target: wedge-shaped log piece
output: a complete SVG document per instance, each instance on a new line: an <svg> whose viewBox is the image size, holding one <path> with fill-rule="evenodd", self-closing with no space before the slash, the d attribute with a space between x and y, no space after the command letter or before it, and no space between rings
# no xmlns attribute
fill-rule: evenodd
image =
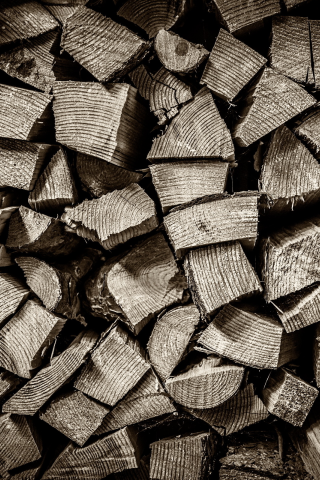
<svg viewBox="0 0 320 480"><path fill-rule="evenodd" d="M66 206L71 205L77 202L78 196L66 154L61 148L52 158L50 162L45 169L36 182L33 191L30 193L28 201L30 206L35 210L45 213L50 213L54 214L61 213Z"/></svg>
<svg viewBox="0 0 320 480"><path fill-rule="evenodd" d="M109 82L113 80L124 76L138 64L145 56L149 48L149 43L144 40L122 25L117 23L101 14L83 6L78 9L65 23L61 43L61 47L69 53L78 62L92 74L96 78L101 82Z"/></svg>
<svg viewBox="0 0 320 480"><path fill-rule="evenodd" d="M150 170L152 175L152 180L160 200L163 212L167 213L170 208L186 203L206 195L219 194L224 192L226 184L229 167L229 163L211 160L192 160L194 161L171 162L170 163L156 164L150 166Z"/></svg>
<svg viewBox="0 0 320 480"><path fill-rule="evenodd" d="M248 260L240 244L237 240L236 242L227 242L197 249L190 252L187 256L184 263L184 267L188 280L188 284L191 291L194 303L197 305L203 315L210 315L219 307L235 299L244 295L262 291L258 277Z"/></svg>
<svg viewBox="0 0 320 480"><path fill-rule="evenodd" d="M268 60L242 42L237 39L225 30L221 28L204 70L201 80L201 84L205 84L217 96L227 101L231 102L236 96L263 66Z"/></svg>
<svg viewBox="0 0 320 480"><path fill-rule="evenodd" d="M145 138L149 131L149 111L138 101L138 93L136 89L127 84L114 84L103 85L96 83L75 82L70 81L66 82L56 82L53 89L54 97L53 106L55 118L56 137L57 141L71 149L97 157L124 168L133 169L139 168L141 159L145 157Z"/></svg>
<svg viewBox="0 0 320 480"><path fill-rule="evenodd" d="M20 379L16 376L11 373L12 372L1 372L0 375L0 399L2 399L11 393L20 383Z"/></svg>
<svg viewBox="0 0 320 480"><path fill-rule="evenodd" d="M310 36L312 52L313 66L313 71L315 87L319 89L320 83L320 20L309 20Z"/></svg>
<svg viewBox="0 0 320 480"><path fill-rule="evenodd" d="M316 103L315 98L310 95L301 87L293 81L286 77L269 68L265 68L259 76L248 92L243 110L240 114L240 119L236 125L233 134L236 142L243 147L250 145L273 130Z"/></svg>
<svg viewBox="0 0 320 480"><path fill-rule="evenodd" d="M318 160L320 159L320 130L319 126L320 112L320 105L318 102L317 105L309 110L304 114L300 116L296 123L296 127L294 128L294 132L303 142Z"/></svg>
<svg viewBox="0 0 320 480"><path fill-rule="evenodd" d="M205 86L197 93L192 101L182 107L178 116L173 119L165 133L154 140L150 151L147 158L152 162L155 160L168 159L197 158L201 159L210 158L221 158L225 160L234 160L234 147L230 133L224 121L221 117L210 92Z"/></svg>
<svg viewBox="0 0 320 480"><path fill-rule="evenodd" d="M316 382L316 383L319 389L320 385L320 325L319 322L316 326L314 334L313 356L313 369Z"/></svg>
<svg viewBox="0 0 320 480"><path fill-rule="evenodd" d="M78 246L80 240L78 236L65 230L65 225L60 221L56 219L36 212L23 206L21 206L10 218L8 235L6 243L6 247L11 250L21 253L35 254L43 256L68 255Z"/></svg>
<svg viewBox="0 0 320 480"><path fill-rule="evenodd" d="M177 256L182 255L188 249L231 240L247 239L255 242L257 236L258 224L258 192L241 192L234 195L223 194L208 196L172 210L164 219L164 224L167 232Z"/></svg>
<svg viewBox="0 0 320 480"><path fill-rule="evenodd" d="M281 369L273 373L267 382L266 387L262 392L262 399L268 411L274 415L296 426L302 426L314 403L319 393L317 389L313 387L303 380L285 369Z"/></svg>
<svg viewBox="0 0 320 480"><path fill-rule="evenodd" d="M201 433L186 435L179 438L166 438L158 441L151 444L150 478L160 480L186 480L189 478L196 480L200 480L206 477L215 454L215 450L213 433Z"/></svg>
<svg viewBox="0 0 320 480"><path fill-rule="evenodd" d="M194 44L182 38L178 35L170 31L168 31L161 29L155 38L154 47L158 57L161 62L167 70L179 73L189 73L199 67L200 64L209 56L209 52L201 45Z"/></svg>
<svg viewBox="0 0 320 480"><path fill-rule="evenodd" d="M64 4L54 5L56 4L48 5L46 3L46 8L64 27L64 25L68 18L74 14L78 9L81 5L73 4L73 2L68 2L68 4Z"/></svg>
<svg viewBox="0 0 320 480"><path fill-rule="evenodd" d="M30 299L10 320L0 331L0 366L23 378L31 378L33 369L41 365L43 356L45 351L55 339L60 332L64 325L66 320L56 316L49 312L37 303Z"/></svg>
<svg viewBox="0 0 320 480"><path fill-rule="evenodd" d="M290 335L286 333L280 323L268 316L260 314L253 313L246 309L245 305L241 305L237 308L231 305L226 305L218 314L202 334L199 339L200 344L212 352L232 360L238 363L260 369L276 369L282 365L298 357L300 344L298 336L295 333Z"/></svg>
<svg viewBox="0 0 320 480"><path fill-rule="evenodd" d="M141 95L143 97L149 101L150 109L159 119L158 124L164 124L171 118L178 114L178 106L192 99L191 88L176 77L170 72L164 68L153 74L147 69L145 65L139 65L136 69L131 72L129 76Z"/></svg>
<svg viewBox="0 0 320 480"><path fill-rule="evenodd" d="M67 212L62 215L61 219L71 227L75 229L78 235L90 240L99 242L104 248L108 250L113 248L119 244L127 242L131 238L148 233L153 230L158 226L158 220L156 214L155 204L140 186L136 184L132 184L121 190L115 190L103 196L98 199L88 200L73 208L69 207L64 210Z"/></svg>
<svg viewBox="0 0 320 480"><path fill-rule="evenodd" d="M148 350L150 361L161 379L166 380L180 361L200 319L200 315L198 309L193 305L178 307L171 310L160 317L154 327L148 343Z"/></svg>
<svg viewBox="0 0 320 480"><path fill-rule="evenodd" d="M50 365L39 371L36 376L32 379L6 402L2 408L3 412L17 413L19 415L34 415L49 399L73 374L84 362L89 352L94 346L99 336L94 331L84 331L78 335L69 347L62 353L51 360Z"/></svg>
<svg viewBox="0 0 320 480"><path fill-rule="evenodd" d="M76 168L78 175L82 185L82 189L88 192L93 197L100 197L114 190L121 190L133 183L137 183L143 178L143 174L126 170L96 157L79 153L77 153Z"/></svg>
<svg viewBox="0 0 320 480"><path fill-rule="evenodd" d="M19 307L23 304L29 295L29 291L23 283L19 280L7 273L0 273L0 326L10 315L14 314Z"/></svg>

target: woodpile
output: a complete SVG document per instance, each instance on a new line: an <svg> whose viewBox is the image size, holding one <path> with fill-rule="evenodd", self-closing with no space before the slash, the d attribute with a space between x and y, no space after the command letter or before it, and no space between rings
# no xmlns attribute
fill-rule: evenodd
<svg viewBox="0 0 320 480"><path fill-rule="evenodd" d="M0 2L0 480L320 480L320 165L320 4L316 0L4 0Z"/></svg>

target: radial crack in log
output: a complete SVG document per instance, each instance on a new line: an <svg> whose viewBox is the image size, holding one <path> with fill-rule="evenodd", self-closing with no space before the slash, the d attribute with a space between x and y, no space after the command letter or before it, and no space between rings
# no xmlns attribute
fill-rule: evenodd
<svg viewBox="0 0 320 480"><path fill-rule="evenodd" d="M312 108L298 118L295 125L294 132L298 137L308 148L319 161L320 157L320 131L319 127L320 111L320 104L318 103Z"/></svg>
<svg viewBox="0 0 320 480"><path fill-rule="evenodd" d="M0 326L10 315L14 314L17 310L26 300L29 294L29 291L23 283L19 280L7 273L3 272L4 273L0 273Z"/></svg>

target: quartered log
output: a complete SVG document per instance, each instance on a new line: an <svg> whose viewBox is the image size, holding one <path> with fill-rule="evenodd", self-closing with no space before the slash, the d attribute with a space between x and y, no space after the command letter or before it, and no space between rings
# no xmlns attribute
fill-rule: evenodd
<svg viewBox="0 0 320 480"><path fill-rule="evenodd" d="M0 399L4 398L17 388L20 383L20 379L15 375L10 372L5 371L0 373Z"/></svg>
<svg viewBox="0 0 320 480"><path fill-rule="evenodd" d="M64 25L68 18L74 14L78 9L80 5L73 4L72 2L68 2L68 4L63 4L55 5L57 4L47 5L46 3L46 8L64 27Z"/></svg>
<svg viewBox="0 0 320 480"><path fill-rule="evenodd" d="M239 241L226 242L205 247L190 251L184 262L184 267L193 300L204 316L212 314L216 309L236 299L245 295L261 292L262 288L257 275L248 260Z"/></svg>
<svg viewBox="0 0 320 480"><path fill-rule="evenodd" d="M36 376L14 394L2 407L2 412L8 412L15 413L19 415L34 415L49 399L76 371L85 361L89 352L94 346L99 336L93 331L88 330L80 333L74 340L68 348L59 355L53 358L48 366L41 369Z"/></svg>
<svg viewBox="0 0 320 480"><path fill-rule="evenodd" d="M319 388L320 386L320 327L318 322L317 324L314 332L313 353L313 371L317 387Z"/></svg>
<svg viewBox="0 0 320 480"><path fill-rule="evenodd" d="M310 39L312 51L313 68L313 72L315 87L318 89L320 85L320 20L309 20L310 35Z"/></svg>
<svg viewBox="0 0 320 480"><path fill-rule="evenodd" d="M307 93L302 87L290 79L270 68L265 68L251 87L247 93L244 106L240 114L240 119L235 126L233 133L233 137L240 147L244 147L250 145L316 103L315 98Z"/></svg>
<svg viewBox="0 0 320 480"><path fill-rule="evenodd" d="M200 82L205 85L216 95L224 100L231 102L256 74L267 62L267 59L223 29L221 28L206 65Z"/></svg>
<svg viewBox="0 0 320 480"><path fill-rule="evenodd" d="M294 132L298 137L307 147L317 159L320 159L320 131L319 127L320 109L320 104L317 103L316 105L305 113L300 116L296 122L296 125L294 129Z"/></svg>
<svg viewBox="0 0 320 480"><path fill-rule="evenodd" d="M127 84L112 84L104 85L97 83L75 82L69 81L67 82L56 82L53 89L54 96L53 107L55 118L56 139L63 145L76 151L97 157L124 168L133 169L140 168L141 158L145 157L145 138L149 131L149 111L139 102L137 89ZM133 116L135 121L131 122Z"/></svg>
<svg viewBox="0 0 320 480"><path fill-rule="evenodd" d="M2 272L0 274L0 327L8 317L16 312L21 305L25 302L29 294L29 291L26 286L22 282L8 273Z"/></svg>
<svg viewBox="0 0 320 480"><path fill-rule="evenodd" d="M319 449L320 451L320 419L318 409L314 408L302 428L295 428L290 431L290 436L304 464L305 468L312 476L313 480L319 478L320 472Z"/></svg>
<svg viewBox="0 0 320 480"><path fill-rule="evenodd" d="M196 158L200 159L219 158L230 161L234 161L234 147L230 133L224 121L221 117L210 92L205 86L197 93L192 101L182 107L178 115L172 120L165 133L161 136L154 139L151 149L147 157L151 163L157 160L170 159L174 158L175 160Z"/></svg>

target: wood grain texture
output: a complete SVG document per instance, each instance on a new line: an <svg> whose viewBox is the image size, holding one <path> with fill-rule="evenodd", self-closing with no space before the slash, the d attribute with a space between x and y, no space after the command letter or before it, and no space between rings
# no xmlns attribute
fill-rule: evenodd
<svg viewBox="0 0 320 480"><path fill-rule="evenodd" d="M147 157L150 162L156 160L167 159L200 158L198 159L219 158L232 161L234 160L234 147L230 133L224 121L221 117L210 92L205 86L197 93L192 101L182 107L179 113L171 122L168 128L164 134L153 141L152 147Z"/></svg>
<svg viewBox="0 0 320 480"><path fill-rule="evenodd" d="M316 384L319 389L320 385L320 327L318 322L315 328L314 332L313 351L313 370L316 383Z"/></svg>
<svg viewBox="0 0 320 480"><path fill-rule="evenodd" d="M305 113L298 117L294 131L297 136L307 147L315 157L315 158L320 159L320 130L318 126L319 125L320 111L320 105L317 103L316 105Z"/></svg>
<svg viewBox="0 0 320 480"><path fill-rule="evenodd" d="M284 0L284 4L285 4L287 10L289 11L294 8L301 5L303 3L305 3L309 1L310 0Z"/></svg>
<svg viewBox="0 0 320 480"><path fill-rule="evenodd" d="M319 89L320 83L320 20L309 20L310 37L312 54L313 66L313 71L315 87Z"/></svg>
<svg viewBox="0 0 320 480"><path fill-rule="evenodd" d="M13 265L13 262L11 256L12 255L7 252L5 245L4 245L0 243L0 267L5 267ZM1 215L0 213L0 217L1 219Z"/></svg>
<svg viewBox="0 0 320 480"><path fill-rule="evenodd" d="M225 30L221 28L202 75L200 83L205 85L217 96L227 101L231 102L237 95L249 82L268 60L229 33Z"/></svg>
<svg viewBox="0 0 320 480"><path fill-rule="evenodd" d="M290 436L299 454L308 473L312 474L312 479L318 478L320 474L319 450L320 446L320 442L319 438L320 432L320 422L319 413L315 407L311 412L302 428L295 428L290 431Z"/></svg>
<svg viewBox="0 0 320 480"><path fill-rule="evenodd" d="M140 461L139 467L138 468L126 470L122 472L118 473L116 473L110 476L110 480L150 480L149 473L149 467L148 463L145 462L143 458Z"/></svg>
<svg viewBox="0 0 320 480"><path fill-rule="evenodd" d="M74 14L78 9L80 5L73 5L72 2L68 2L68 4L62 5L64 4L54 5L56 4L48 5L46 3L46 9L58 20L60 24L64 25L68 18Z"/></svg>
<svg viewBox="0 0 320 480"><path fill-rule="evenodd" d="M14 206L10 207L0 208L0 235L6 233L6 228L8 224L12 214L17 211L18 207L16 206Z"/></svg>
<svg viewBox="0 0 320 480"><path fill-rule="evenodd" d="M20 383L20 379L15 375L10 372L5 371L0 373L0 399L4 398L12 392Z"/></svg>
<svg viewBox="0 0 320 480"><path fill-rule="evenodd" d="M11 315L15 313L20 306L25 302L29 294L29 291L26 286L22 282L8 273L2 272L0 274L0 327L6 319Z"/></svg>

